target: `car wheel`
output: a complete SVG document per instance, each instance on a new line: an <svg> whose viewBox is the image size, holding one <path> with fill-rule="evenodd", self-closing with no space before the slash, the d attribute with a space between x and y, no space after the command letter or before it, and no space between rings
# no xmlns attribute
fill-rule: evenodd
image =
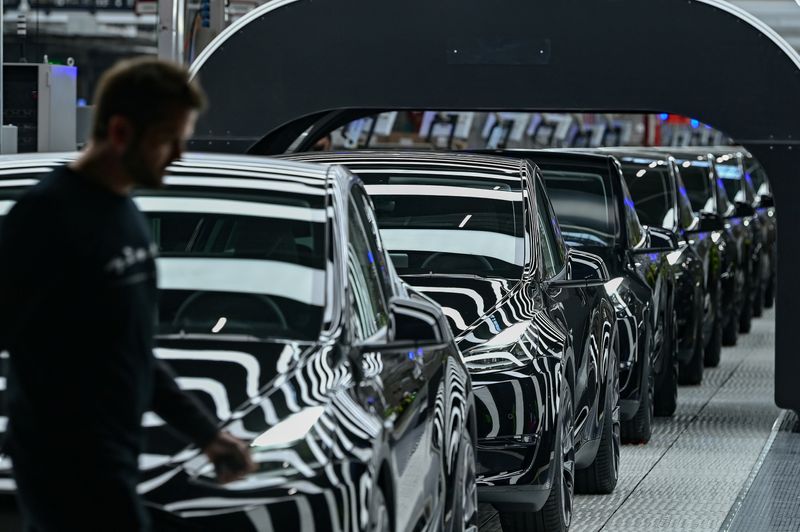
<svg viewBox="0 0 800 532"><path fill-rule="evenodd" d="M620 448L621 433L620 424L619 391L619 364L617 354L618 350L615 345L614 352L610 362L614 367L608 386L606 394L607 402L605 410L601 439L599 448L593 462L589 467L575 471L575 489L576 493L593 494L608 494L613 492L618 480Z"/></svg>
<svg viewBox="0 0 800 532"><path fill-rule="evenodd" d="M565 382L560 410L561 414L552 464L554 475L549 495L542 509L537 512L524 512L504 511L498 512L503 532L564 532L568 530L571 522L573 505L575 465L574 454L574 421L572 392L570 386Z"/></svg>
<svg viewBox="0 0 800 532"><path fill-rule="evenodd" d="M677 407L678 379L678 362L675 351L675 347L677 343L676 335L677 331L677 321L676 312L673 308L671 315L669 324L662 347L664 351L662 358L663 369L657 377L655 388L654 401L654 412L656 416L671 416L675 411Z"/></svg>
<svg viewBox="0 0 800 532"><path fill-rule="evenodd" d="M652 435L652 422L654 415L654 374L652 370L652 364L649 359L645 363L645 374L641 384L646 388L641 394L639 406L633 418L627 421L622 422L621 427L621 439L623 443L636 444L644 444L648 443Z"/></svg>
<svg viewBox="0 0 800 532"><path fill-rule="evenodd" d="M693 348L693 353L691 359L684 363L679 363L679 384L688 385L698 385L702 382L705 363L705 340L703 320L701 315L696 326L695 342Z"/></svg>
<svg viewBox="0 0 800 532"><path fill-rule="evenodd" d="M463 431L461 439L457 465L458 469L456 487L452 501L452 507L451 512L453 516L451 530L457 532L478 531L478 512L476 474L476 458L472 438L468 431Z"/></svg>
<svg viewBox="0 0 800 532"><path fill-rule="evenodd" d="M744 298L739 316L739 334L745 334L750 332L752 325L752 319L753 307L751 297L752 296L751 291L750 283L748 282L743 290Z"/></svg>
<svg viewBox="0 0 800 532"><path fill-rule="evenodd" d="M734 311L733 315L729 317L723 329L722 338L722 345L728 347L736 345L738 341L739 319L738 312Z"/></svg>
<svg viewBox="0 0 800 532"><path fill-rule="evenodd" d="M771 308L774 306L775 292L775 275L774 273L770 275L767 285L765 289L764 298L764 308Z"/></svg>
<svg viewBox="0 0 800 532"><path fill-rule="evenodd" d="M723 341L723 329L722 325L723 321L722 312L721 285L718 280L715 291L712 295L712 300L714 315L714 320L711 332L711 336L705 346L704 351L704 365L707 367L714 367L718 366L721 358L721 348Z"/></svg>
<svg viewBox="0 0 800 532"><path fill-rule="evenodd" d="M756 292L753 304L753 317L760 317L763 315L764 301L764 281L760 278Z"/></svg>
<svg viewBox="0 0 800 532"><path fill-rule="evenodd" d="M374 497L374 512L373 523L371 529L374 532L391 532L391 526L388 509L383 490L378 486L376 489Z"/></svg>

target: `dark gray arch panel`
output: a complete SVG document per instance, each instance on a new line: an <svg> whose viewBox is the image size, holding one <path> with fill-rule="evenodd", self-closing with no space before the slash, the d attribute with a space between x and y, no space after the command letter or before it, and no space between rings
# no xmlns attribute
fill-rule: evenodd
<svg viewBox="0 0 800 532"><path fill-rule="evenodd" d="M209 95L211 107L197 125L192 149L243 152L271 132L299 118L334 109L446 109L671 112L691 116L721 129L749 148L764 165L773 180L780 218L776 354L776 402L780 406L800 411L800 353L796 353L794 306L800 301L800 284L793 280L800 258L800 240L792 236L792 228L800 226L800 209L793 209L800 187L796 174L800 156L800 59L788 54L772 37L728 10L734 9L714 0L502 0L498 2L480 0L272 0L226 31L192 66Z"/></svg>

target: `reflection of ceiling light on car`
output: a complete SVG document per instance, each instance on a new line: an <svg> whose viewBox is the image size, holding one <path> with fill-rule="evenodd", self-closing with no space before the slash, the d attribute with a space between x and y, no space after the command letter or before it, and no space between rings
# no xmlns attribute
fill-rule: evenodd
<svg viewBox="0 0 800 532"><path fill-rule="evenodd" d="M639 178L643 177L646 173L646 170L644 169L637 171L636 177Z"/></svg>
<svg viewBox="0 0 800 532"><path fill-rule="evenodd" d="M219 319L212 329L212 333L216 333L220 332L227 322L227 319L224 317L220 317Z"/></svg>
<svg viewBox="0 0 800 532"><path fill-rule="evenodd" d="M324 407L318 406L304 408L299 412L291 415L268 430L259 436L252 442L251 446L256 447L261 447L278 448L290 445L304 438L324 412Z"/></svg>
<svg viewBox="0 0 800 532"><path fill-rule="evenodd" d="M685 168L689 168L691 165L692 164L688 161L686 161L682 163L682 166Z"/></svg>
<svg viewBox="0 0 800 532"><path fill-rule="evenodd" d="M472 216L471 214L467 215L465 217L459 225L459 228L463 228L467 223Z"/></svg>

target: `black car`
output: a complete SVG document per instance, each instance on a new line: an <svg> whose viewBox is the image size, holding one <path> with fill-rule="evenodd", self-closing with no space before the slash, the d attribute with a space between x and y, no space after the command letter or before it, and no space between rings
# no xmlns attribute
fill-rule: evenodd
<svg viewBox="0 0 800 532"><path fill-rule="evenodd" d="M158 250L159 293L157 356L173 366L180 386L194 393L220 420L221 427L249 443L259 471L225 486L215 482L213 465L151 412L145 415L146 438L139 489L152 513L156 530L312 530L373 531L477 527L477 509L474 462L476 416L469 375L439 305L400 281L383 249L371 203L360 181L344 169L258 158L190 154L170 167L164 189L139 191L134 199L149 221ZM3 214L27 187L74 155L3 158L0 197Z"/></svg>
<svg viewBox="0 0 800 532"><path fill-rule="evenodd" d="M708 320L705 324L707 335L711 324L711 331L714 335L721 329L722 345L734 345L737 340L739 325L739 312L740 300L737 294L741 294L744 288L744 273L739 266L739 246L735 235L730 224L726 224L726 220L734 214L735 208L728 200L722 181L716 178L715 159L713 155L696 148L680 148L668 147L659 150L673 155L679 168L680 176L695 215L700 217L701 223L711 230L715 224L722 227L709 233L712 246L710 274L718 271L718 275L709 275L705 283L711 287L711 306L720 310L715 315L715 319L710 325ZM715 367L719 364L721 351L715 342L706 344L705 365L709 367ZM703 220L718 220L713 222Z"/></svg>
<svg viewBox="0 0 800 532"><path fill-rule="evenodd" d="M764 286L762 280L762 251L763 243L762 223L755 209L757 201L751 180L747 179L744 164L745 155L739 149L722 147L711 149L716 158L715 165L717 177L720 178L729 201L734 207L727 220L740 245L740 266L744 274L744 285L741 301L739 318L740 322L739 333L746 333L750 331L752 318L755 314L760 314L764 297Z"/></svg>
<svg viewBox="0 0 800 532"><path fill-rule="evenodd" d="M503 530L566 530L571 520L573 490L608 494L616 484L619 452L618 347L613 307L604 285L608 279L603 263L597 256L566 249L537 171L528 161L480 155L401 152L355 152L336 154L300 155L301 160L345 165L364 181L375 205L381 234L402 279L442 304L472 376L478 415L478 475L479 499L493 504L499 511Z"/></svg>
<svg viewBox="0 0 800 532"><path fill-rule="evenodd" d="M512 156L528 158L540 168L565 239L570 248L584 250L602 257L612 280L607 286L612 295L620 336L620 379L622 439L627 442L646 442L650 440L652 415L671 415L676 408L678 379L675 335L674 279L665 255L677 248L676 238L670 232L659 228L645 228L640 223L617 160L609 155L551 150L509 150L502 153Z"/></svg>
<svg viewBox="0 0 800 532"><path fill-rule="evenodd" d="M695 215L675 158L666 153L642 151L626 148L603 151L613 153L619 160L639 218L643 224L668 229L678 236L678 249L666 255L676 280L675 302L678 321L677 337L678 343L679 376L681 384L699 384L702 380L705 363L705 353L709 350L709 358L719 358L722 336L720 257L719 250L712 240L713 232L725 230L722 218L715 215Z"/></svg>
<svg viewBox="0 0 800 532"><path fill-rule="evenodd" d="M761 164L747 151L742 149L744 157L745 175L752 185L755 192L755 207L761 222L762 230L762 252L761 256L762 262L761 268L764 297L764 306L768 308L772 307L774 303L776 284L777 250L777 215L773 193L769 179ZM759 302L755 303L754 310L758 316Z"/></svg>

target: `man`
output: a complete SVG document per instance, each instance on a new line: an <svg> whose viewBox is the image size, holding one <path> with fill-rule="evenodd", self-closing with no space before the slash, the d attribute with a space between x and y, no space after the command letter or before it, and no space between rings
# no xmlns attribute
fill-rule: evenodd
<svg viewBox="0 0 800 532"><path fill-rule="evenodd" d="M177 386L170 372L152 355L157 292L154 248L144 219L129 196L135 187L159 187L167 165L180 156L205 98L183 68L149 58L121 62L101 78L95 99L95 116L91 142L79 160L44 179L21 198L5 219L0 237L0 348L9 351L8 400L9 422L5 450L12 458L20 506L29 531L87 530L141 531L149 529L148 517L137 494L138 458L143 439L142 414L150 409L200 447L216 467L219 480L226 483L254 469L246 445L217 428L217 422Z"/></svg>

